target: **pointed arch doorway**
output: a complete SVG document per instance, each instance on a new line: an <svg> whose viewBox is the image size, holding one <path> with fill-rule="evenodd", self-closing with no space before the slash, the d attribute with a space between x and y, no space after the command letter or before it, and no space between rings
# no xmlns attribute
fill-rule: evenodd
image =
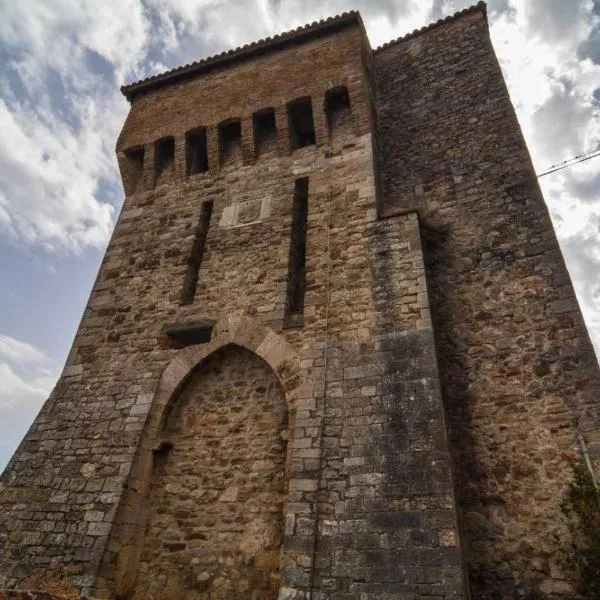
<svg viewBox="0 0 600 600"><path fill-rule="evenodd" d="M286 466L288 427L288 412L282 387L270 366L256 354L235 344L229 344L217 350L196 367L181 390L167 407L162 420L161 446L156 454L148 498L148 516L135 584L134 599L173 597L255 599L276 599L279 585L285 497L287 489Z"/></svg>

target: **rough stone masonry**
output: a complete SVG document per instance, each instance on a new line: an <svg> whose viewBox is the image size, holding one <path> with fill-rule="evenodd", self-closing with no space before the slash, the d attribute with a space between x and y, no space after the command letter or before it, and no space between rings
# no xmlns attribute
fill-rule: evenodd
<svg viewBox="0 0 600 600"><path fill-rule="evenodd" d="M0 589L34 589L124 599L432 600L573 598L576 579L559 558L570 534L560 519L559 502L584 444L596 470L600 461L600 372L490 39L483 3L372 51L358 13L347 13L123 87L132 106L116 146L126 199L60 380L2 476L0 488Z"/></svg>

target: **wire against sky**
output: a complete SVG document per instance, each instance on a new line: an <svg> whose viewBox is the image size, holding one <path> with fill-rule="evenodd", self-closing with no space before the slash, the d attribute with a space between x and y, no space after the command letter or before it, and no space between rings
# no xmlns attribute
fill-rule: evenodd
<svg viewBox="0 0 600 600"><path fill-rule="evenodd" d="M551 166L549 170L537 175L538 179L542 177L561 170L575 165L579 163L584 162L593 158L600 156L600 150L598 149L577 156L557 164Z"/></svg>

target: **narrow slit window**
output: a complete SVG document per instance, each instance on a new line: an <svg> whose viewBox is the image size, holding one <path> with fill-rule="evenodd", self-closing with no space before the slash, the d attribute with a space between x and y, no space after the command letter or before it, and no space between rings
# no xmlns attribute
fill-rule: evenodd
<svg viewBox="0 0 600 600"><path fill-rule="evenodd" d="M139 187L140 189L143 180L144 162L144 147L129 149L124 151L124 175L123 180L126 194L134 193Z"/></svg>
<svg viewBox="0 0 600 600"><path fill-rule="evenodd" d="M325 98L325 111L327 118L329 133L331 138L337 133L351 133L352 119L349 94L345 87L339 87L327 91Z"/></svg>
<svg viewBox="0 0 600 600"><path fill-rule="evenodd" d="M158 141L156 144L156 174L157 178L169 171L173 170L174 166L175 146L173 137L169 137Z"/></svg>
<svg viewBox="0 0 600 600"><path fill-rule="evenodd" d="M308 210L308 178L302 178L295 181L290 245L288 267L288 281L284 327L302 326L302 321L304 309L304 300L306 285L306 245Z"/></svg>
<svg viewBox="0 0 600 600"><path fill-rule="evenodd" d="M241 124L239 120L227 122L219 125L219 138L220 160L221 166L228 162L233 162L240 158L241 158Z"/></svg>
<svg viewBox="0 0 600 600"><path fill-rule="evenodd" d="M208 171L208 163L207 138L205 129L197 129L186 134L186 147L187 169L187 175L193 175Z"/></svg>
<svg viewBox="0 0 600 600"><path fill-rule="evenodd" d="M213 207L213 200L203 202L200 217L195 233L192 247L188 261L187 269L185 274L181 300L181 304L192 304L194 300L198 283L200 269L205 249L207 236L210 224Z"/></svg>
<svg viewBox="0 0 600 600"><path fill-rule="evenodd" d="M315 133L313 116L311 99L311 97L294 100L287 105L288 111L288 118L290 141L292 149L296 149L315 144Z"/></svg>
<svg viewBox="0 0 600 600"><path fill-rule="evenodd" d="M271 108L254 114L254 138L256 155L259 156L268 152L276 149L277 133L275 114L274 109Z"/></svg>

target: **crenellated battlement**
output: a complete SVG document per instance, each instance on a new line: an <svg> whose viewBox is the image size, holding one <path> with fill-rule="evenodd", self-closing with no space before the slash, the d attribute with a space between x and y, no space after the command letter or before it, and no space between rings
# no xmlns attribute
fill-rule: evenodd
<svg viewBox="0 0 600 600"><path fill-rule="evenodd" d="M348 138L363 135L367 130L368 115L359 114L365 98L355 88L352 96L345 84L332 85L330 81L328 87L316 96L304 96L283 101L277 106L270 105L258 109L252 113L228 118L216 124L207 124L200 114L187 131L175 135L166 135L142 145L124 147L117 152L125 192L128 197L136 192L149 191L160 185L186 182L189 178L207 173L214 176L224 169L233 169L277 156L285 157L302 148L314 147L323 148L329 153L339 151ZM265 103L272 99L266 94ZM119 147L125 146L121 140ZM192 123L191 115L187 120Z"/></svg>

